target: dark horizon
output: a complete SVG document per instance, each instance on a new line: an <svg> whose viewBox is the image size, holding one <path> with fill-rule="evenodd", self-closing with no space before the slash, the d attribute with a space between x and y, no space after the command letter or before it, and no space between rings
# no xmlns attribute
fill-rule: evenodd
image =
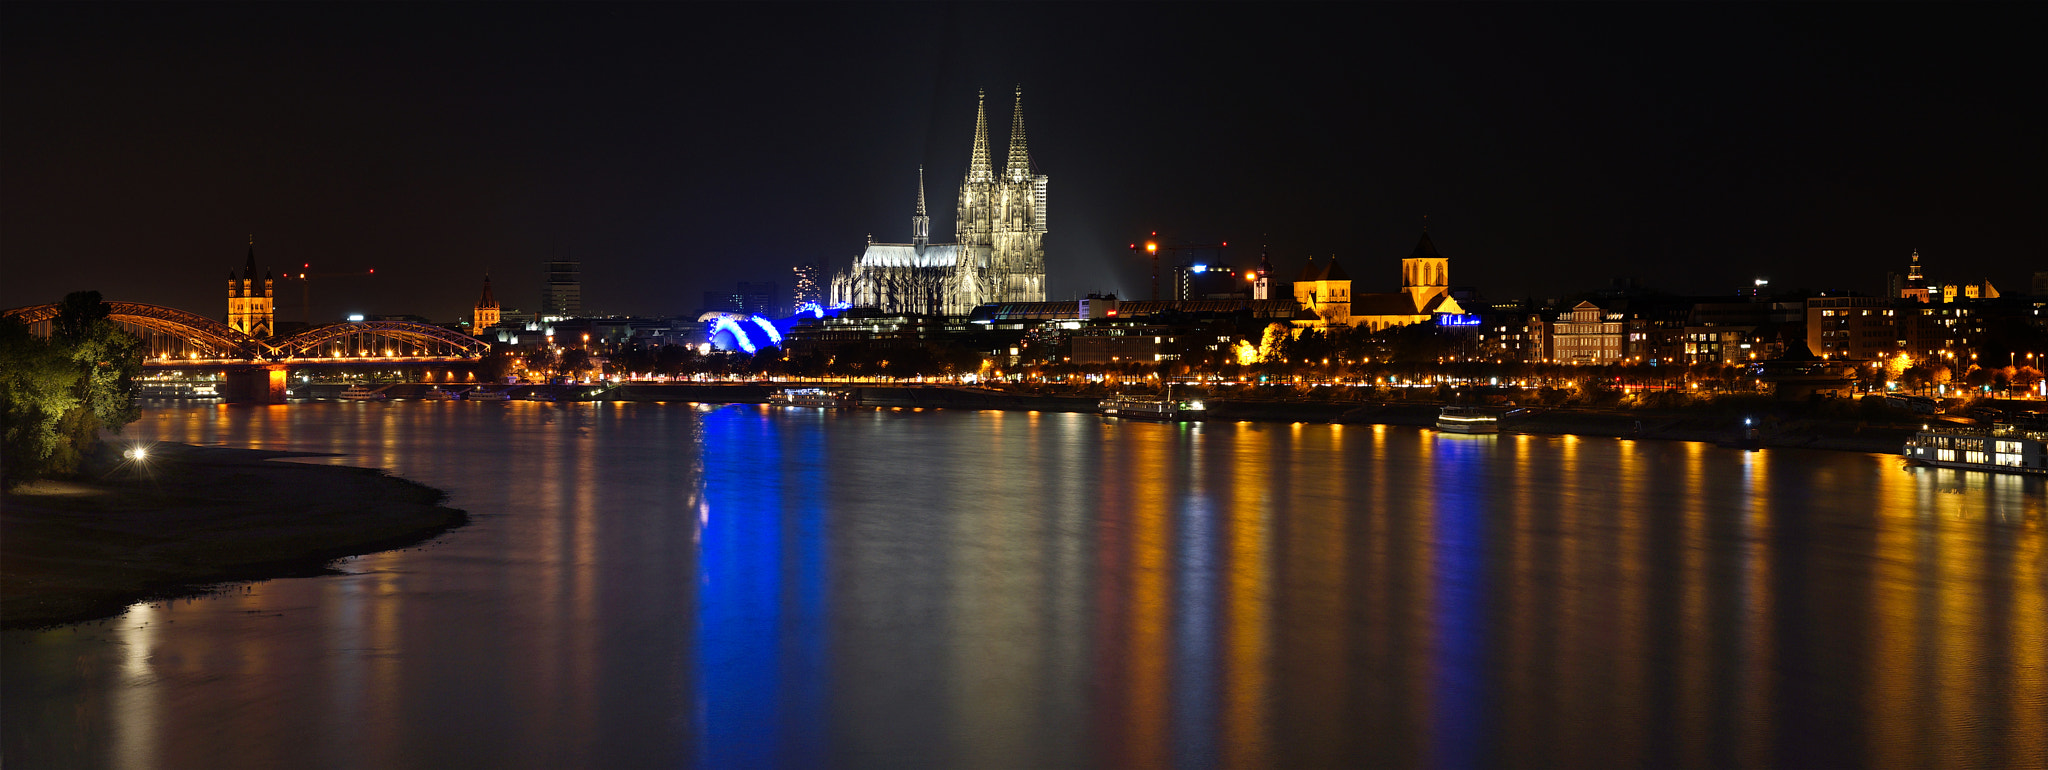
<svg viewBox="0 0 2048 770"><path fill-rule="evenodd" d="M745 280L790 283L789 266L818 259L842 270L866 240L906 241L919 164L926 167L935 241L952 241L953 198L967 160L976 89L986 89L994 151L1006 149L1012 89L1021 85L1033 161L1050 176L1049 299L1100 291L1145 297L1150 265L1124 250L1132 239L1232 243L1231 262L1250 265L1267 244L1285 280L1310 256L1341 258L1362 292L1390 291L1425 219L1458 284L1497 298L1567 296L1626 276L1674 294L1727 295L1763 274L1776 286L1877 292L1917 249L1935 282L1990 281L2014 294L2048 261L2044 99L2026 96L2043 58L2031 38L2045 15L2033 6L1584 6L726 5L138 6L8 4L0 9L0 250L9 261L0 307L45 303L79 289L215 315L224 310L221 279L240 264L251 232L261 268L378 273L315 286L315 320L350 312L466 316L488 271L506 308L536 309L543 260L580 259L586 312L669 316L694 311L703 292ZM302 317L296 284L278 284L280 321Z"/></svg>

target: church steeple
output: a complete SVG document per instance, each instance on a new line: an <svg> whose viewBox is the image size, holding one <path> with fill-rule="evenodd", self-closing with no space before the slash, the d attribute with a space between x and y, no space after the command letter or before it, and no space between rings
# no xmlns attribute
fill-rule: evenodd
<svg viewBox="0 0 2048 770"><path fill-rule="evenodd" d="M915 212L912 223L913 229L913 246L916 253L923 254L929 239L929 218L926 200L924 180L924 168L920 166L918 172L918 188Z"/></svg>
<svg viewBox="0 0 2048 770"><path fill-rule="evenodd" d="M486 330L500 323L502 316L501 306L494 297L490 278L487 272L484 277L482 294L474 309L472 334L481 335Z"/></svg>
<svg viewBox="0 0 2048 770"><path fill-rule="evenodd" d="M965 181L969 183L985 183L994 181L987 132L987 122L985 112L985 92L978 92L977 103L977 113L970 168Z"/></svg>
<svg viewBox="0 0 2048 770"><path fill-rule="evenodd" d="M1014 105L1011 136L1008 148L1006 175L1010 182L1017 183L1031 179L1031 172L1021 100L1021 85L1017 85Z"/></svg>

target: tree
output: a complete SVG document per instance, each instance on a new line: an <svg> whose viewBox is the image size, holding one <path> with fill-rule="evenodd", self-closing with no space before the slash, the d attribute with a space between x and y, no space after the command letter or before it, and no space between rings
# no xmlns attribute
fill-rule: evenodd
<svg viewBox="0 0 2048 770"><path fill-rule="evenodd" d="M109 319L110 309L96 292L77 292L64 298L48 339L37 338L26 325L11 319L0 323L0 419L4 419L5 435L0 456L9 488L31 480L70 474L98 444L101 428L116 432L139 417L134 379L142 365L142 342Z"/></svg>

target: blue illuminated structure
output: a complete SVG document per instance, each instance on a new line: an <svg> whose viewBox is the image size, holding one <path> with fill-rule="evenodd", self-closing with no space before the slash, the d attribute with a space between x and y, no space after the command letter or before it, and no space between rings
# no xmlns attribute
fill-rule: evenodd
<svg viewBox="0 0 2048 770"><path fill-rule="evenodd" d="M721 314L716 319L712 320L707 339L715 347L728 350L735 347L749 354L757 353L757 347L740 321L732 317L737 314Z"/></svg>
<svg viewBox="0 0 2048 770"><path fill-rule="evenodd" d="M795 313L787 318L775 320L760 316L734 312L716 311L704 313L697 319L706 325L706 341L719 350L739 350L752 354L764 349L781 347L789 330L801 322L830 317L845 309L843 305L836 305L829 309L814 303L804 303L797 306Z"/></svg>
<svg viewBox="0 0 2048 770"><path fill-rule="evenodd" d="M759 316L753 316L750 320L765 333L770 344L778 348L782 343L782 335L770 321Z"/></svg>
<svg viewBox="0 0 2048 770"><path fill-rule="evenodd" d="M1436 316L1437 325L1444 327L1462 327L1477 326L1481 324L1482 320L1479 316L1467 314L1463 315L1443 313Z"/></svg>

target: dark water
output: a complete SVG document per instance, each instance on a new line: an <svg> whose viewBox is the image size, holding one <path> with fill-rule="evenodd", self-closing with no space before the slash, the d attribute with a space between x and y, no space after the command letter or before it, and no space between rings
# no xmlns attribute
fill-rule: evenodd
<svg viewBox="0 0 2048 770"><path fill-rule="evenodd" d="M2045 767L2048 751L2048 482L1904 467L1896 457L1562 437L1465 437L1399 427L1245 424L1137 425L1072 414L782 410L666 404L398 403L152 408L129 435L205 444L330 452L447 490L475 522L427 547L343 561L347 575L265 582L214 597L137 608L105 624L4 635L4 747L9 767L1731 767Z"/></svg>

